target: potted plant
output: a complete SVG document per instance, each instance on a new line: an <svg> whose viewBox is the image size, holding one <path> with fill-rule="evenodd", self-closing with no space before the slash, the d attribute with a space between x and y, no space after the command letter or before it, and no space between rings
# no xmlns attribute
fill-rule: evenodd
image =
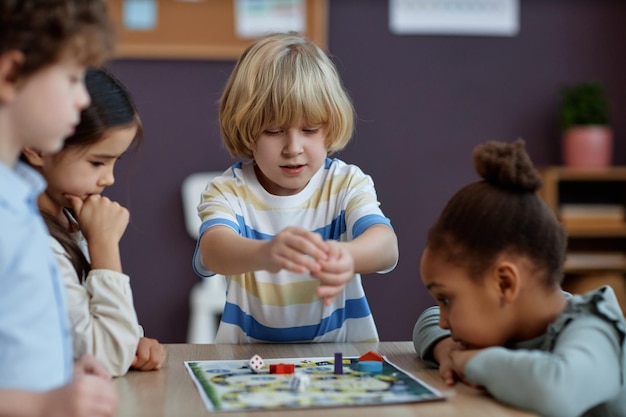
<svg viewBox="0 0 626 417"><path fill-rule="evenodd" d="M609 123L609 105L605 95L604 87L599 81L581 83L576 85L563 87L561 91L560 117L562 132L562 147L564 164L568 166L587 167L605 167L611 165L613 149L613 133Z"/></svg>

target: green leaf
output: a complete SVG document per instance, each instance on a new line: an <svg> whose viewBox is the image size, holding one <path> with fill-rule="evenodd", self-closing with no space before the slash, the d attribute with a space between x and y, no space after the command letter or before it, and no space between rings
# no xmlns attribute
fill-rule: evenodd
<svg viewBox="0 0 626 417"><path fill-rule="evenodd" d="M561 89L560 118L560 123L563 130L573 126L587 125L607 125L609 122L608 117L609 105L605 95L604 88L600 82L595 81L577 84L572 86L566 86Z"/></svg>

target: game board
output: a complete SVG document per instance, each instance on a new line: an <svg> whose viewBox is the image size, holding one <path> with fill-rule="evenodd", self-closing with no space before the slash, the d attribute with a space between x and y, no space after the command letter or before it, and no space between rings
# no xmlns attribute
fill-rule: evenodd
<svg viewBox="0 0 626 417"><path fill-rule="evenodd" d="M444 397L437 391L418 379L411 376L384 358L382 373L376 373L357 371L358 357L343 357L343 375L334 374L334 358L295 358L265 359L265 364L259 373L252 372L244 360L196 361L186 361L185 364L208 410L231 411L350 406L404 403L440 400ZM269 365L280 363L294 363L296 373L307 373L310 383L303 391L294 390L289 386L293 374L269 374Z"/></svg>

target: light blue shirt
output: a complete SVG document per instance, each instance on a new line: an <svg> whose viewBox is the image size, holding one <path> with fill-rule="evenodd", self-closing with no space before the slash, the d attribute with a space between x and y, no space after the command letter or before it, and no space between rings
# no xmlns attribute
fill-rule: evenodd
<svg viewBox="0 0 626 417"><path fill-rule="evenodd" d="M45 189L45 182L39 174L25 164L18 163L13 170L0 162L0 388L21 389L33 391L43 391L58 387L70 381L72 370L72 353L71 336L64 299L62 284L49 243L47 229L38 211L37 196Z"/></svg>

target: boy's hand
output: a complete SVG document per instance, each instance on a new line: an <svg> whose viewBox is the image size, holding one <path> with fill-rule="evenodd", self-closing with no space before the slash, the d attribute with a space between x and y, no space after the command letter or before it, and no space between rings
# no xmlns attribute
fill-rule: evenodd
<svg viewBox="0 0 626 417"><path fill-rule="evenodd" d="M46 410L46 415L53 417L109 417L114 415L118 405L118 397L117 392L111 380L106 380L100 377L86 373L77 373L74 377L71 382L57 389L44 393L44 405L42 409Z"/></svg>
<svg viewBox="0 0 626 417"><path fill-rule="evenodd" d="M324 299L324 303L328 305L343 291L346 285L355 276L354 264L354 260L351 254L338 241L330 240L326 242L329 248L328 258L319 262L322 270L315 272L311 271L311 276L319 280L320 284L317 290L317 295Z"/></svg>
<svg viewBox="0 0 626 417"><path fill-rule="evenodd" d="M265 269L271 272L277 272L283 269L296 273L304 273L308 271L312 273L317 272L321 270L320 262L326 259L328 255L328 245L323 241L321 236L317 233L311 232L302 228L290 226L286 228L276 235L272 240L268 241L266 248L267 254L266 258L270 263Z"/></svg>
<svg viewBox="0 0 626 417"><path fill-rule="evenodd" d="M164 346L155 339L141 337L138 346L136 356L131 364L131 368L143 371L157 370L160 369L166 358L166 351Z"/></svg>
<svg viewBox="0 0 626 417"><path fill-rule="evenodd" d="M100 362L94 357L88 354L83 354L79 359L75 361L74 366L74 376L82 375L86 374L95 376L105 380L111 380L112 376Z"/></svg>
<svg viewBox="0 0 626 417"><path fill-rule="evenodd" d="M112 377L100 363L92 355L83 355L74 364L73 378L71 382L57 389L43 393L43 410L46 410L46 415L53 417L86 417L90 416L107 417L111 416L115 413L118 403L117 392L111 381Z"/></svg>

